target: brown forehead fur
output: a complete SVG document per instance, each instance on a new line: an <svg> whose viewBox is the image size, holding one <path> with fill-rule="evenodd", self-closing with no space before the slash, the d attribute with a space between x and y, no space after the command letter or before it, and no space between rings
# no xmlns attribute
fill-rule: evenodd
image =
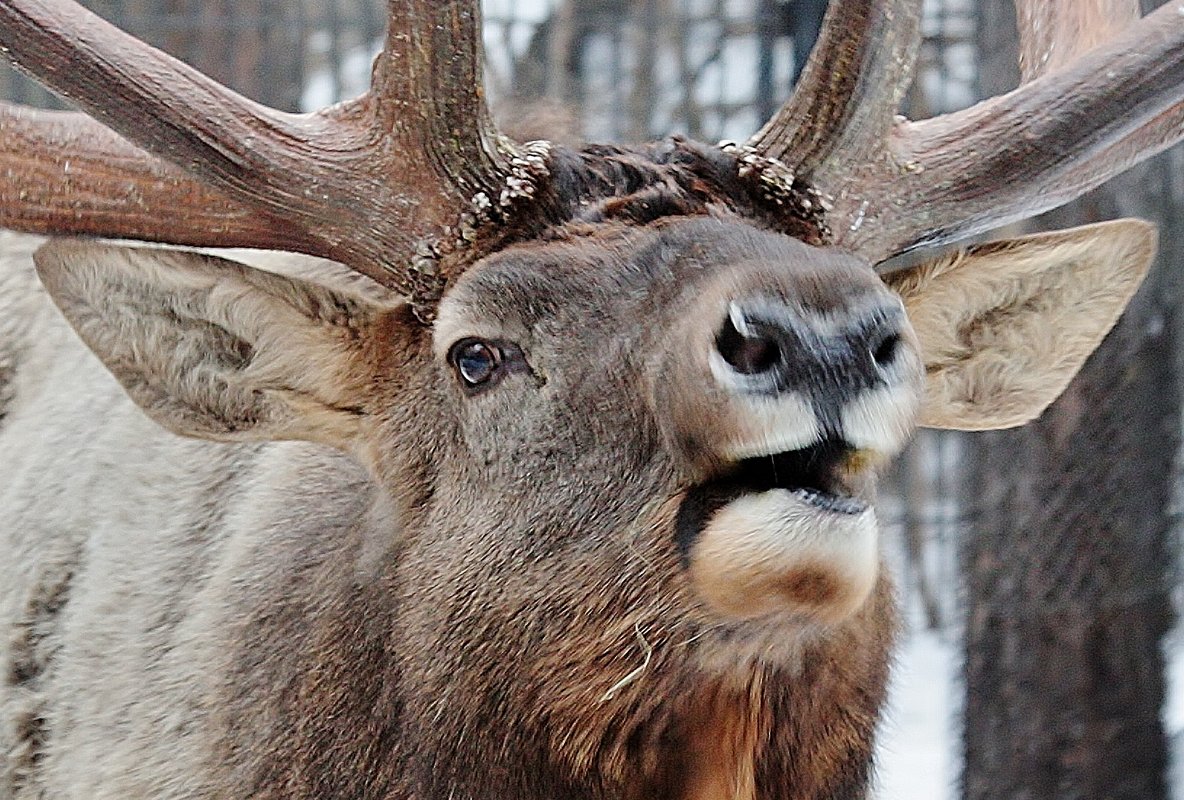
<svg viewBox="0 0 1184 800"><path fill-rule="evenodd" d="M679 299L701 290L710 271L760 265L767 268L767 279L753 285L752 291L787 300L798 306L826 312L831 305L848 301L852 292L884 290L869 266L841 252L807 246L799 240L771 231L723 206L705 206L695 214L657 217L644 226L612 218L592 222L575 219L548 232L547 238L516 244L488 258L458 281L442 305L464 308L466 317L474 320L520 318L530 325L553 321L556 316L575 328L611 319L620 335L647 328L664 333L653 321ZM600 206L593 206L588 213L597 217ZM619 198L611 202L632 202L632 198Z"/></svg>
<svg viewBox="0 0 1184 800"><path fill-rule="evenodd" d="M661 217L730 214L747 220L750 224L780 232L805 243L821 245L828 236L816 198L811 198L805 185L792 179L787 170L772 180L764 180L767 168L779 173L784 169L763 163L744 167L734 154L676 136L645 145L584 145L578 148L554 145L548 157L548 175L529 204L483 230L483 240L458 253L459 263L445 270L456 276L471 263L464 253L495 253L514 243L545 241L569 235L572 230L587 231L587 226L612 221L641 226Z"/></svg>

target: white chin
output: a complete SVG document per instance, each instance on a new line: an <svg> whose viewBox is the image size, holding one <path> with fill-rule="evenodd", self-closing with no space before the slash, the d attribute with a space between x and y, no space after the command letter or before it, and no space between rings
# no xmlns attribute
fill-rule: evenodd
<svg viewBox="0 0 1184 800"><path fill-rule="evenodd" d="M719 509L707 521L689 552L691 580L705 602L729 617L752 618L778 612L806 615L823 622L838 623L852 614L865 602L875 585L878 569L878 525L872 508L853 498L836 498L805 490L776 489L739 496Z"/></svg>

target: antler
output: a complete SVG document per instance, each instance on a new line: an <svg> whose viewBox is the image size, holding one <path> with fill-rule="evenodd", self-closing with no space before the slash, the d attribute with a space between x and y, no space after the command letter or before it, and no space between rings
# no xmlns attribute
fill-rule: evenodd
<svg viewBox="0 0 1184 800"><path fill-rule="evenodd" d="M851 0L831 4L821 37L794 98L748 144L777 159L826 197L831 242L876 261L924 244L952 241L1054 208L1184 137L1184 20L1178 3L1169 3L1140 21L1136 0L1017 0L1025 83L1017 90L962 111L915 123L895 116L911 73L919 36L920 0Z"/></svg>
<svg viewBox="0 0 1184 800"><path fill-rule="evenodd" d="M120 236L189 245L232 245L291 249L334 259L424 302L431 301L444 281L436 262L453 254L458 237L473 237L471 209L499 196L511 171L514 146L495 131L481 95L480 22L476 4L462 0L391 0L387 45L375 64L372 90L357 100L313 114L288 114L254 103L114 27L69 0L11 0L0 5L0 45L14 61L143 150L78 114L47 114L0 106L0 159L6 174L0 193L0 225L32 231Z"/></svg>
<svg viewBox="0 0 1184 800"><path fill-rule="evenodd" d="M295 250L336 259L429 306L449 274L484 253L482 246L460 246L486 235L486 246L497 236L489 209L508 195L531 194L537 171L491 124L480 90L480 21L473 0L390 0L388 42L375 65L373 88L360 99L313 114L286 114L248 100L114 28L68 0L9 0L0 5L0 49L132 143L81 115L59 115L0 106L0 225L39 232L98 234L194 245L256 246ZM788 166L801 186L822 194L829 241L875 261L926 243L955 240L1057 206L1184 136L1184 17L1174 2L1139 20L1136 0L1018 0L1025 83L1017 90L956 113L914 123L895 115L911 78L919 44L922 0L846 0L830 3L822 33L795 95L748 145Z"/></svg>
<svg viewBox="0 0 1184 800"><path fill-rule="evenodd" d="M190 178L182 171L148 155L82 114L42 111L0 104L0 175L0 220L5 226L37 233L86 233L126 238L155 239L199 246L289 247L303 235L287 220L238 203Z"/></svg>
<svg viewBox="0 0 1184 800"><path fill-rule="evenodd" d="M910 84L921 40L922 0L849 0L829 3L821 32L792 97L748 143L766 156L780 160L821 187L841 183L861 165L881 159L896 114Z"/></svg>

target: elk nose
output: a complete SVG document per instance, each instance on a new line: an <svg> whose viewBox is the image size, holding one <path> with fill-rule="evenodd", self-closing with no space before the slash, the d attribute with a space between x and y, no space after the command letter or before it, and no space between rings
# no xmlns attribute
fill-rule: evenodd
<svg viewBox="0 0 1184 800"><path fill-rule="evenodd" d="M767 372L777 365L782 355L781 345L774 331L766 327L757 328L750 323L734 302L729 309L729 313L716 337L716 348L723 360L734 370L743 375L756 375Z"/></svg>
<svg viewBox="0 0 1184 800"><path fill-rule="evenodd" d="M743 303L733 301L716 335L715 348L729 375L718 376L733 389L748 393L771 394L800 390L816 405L832 406L865 389L896 382L895 366L901 346L905 317L899 305L880 303L867 307L814 313L767 301Z"/></svg>

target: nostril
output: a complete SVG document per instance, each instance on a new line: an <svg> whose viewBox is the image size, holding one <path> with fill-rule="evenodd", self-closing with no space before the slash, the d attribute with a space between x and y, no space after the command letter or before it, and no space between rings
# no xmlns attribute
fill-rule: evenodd
<svg viewBox="0 0 1184 800"><path fill-rule="evenodd" d="M738 373L751 375L765 372L777 364L781 357L781 348L773 338L753 331L749 325L743 324L744 332L739 331L730 314L725 320L716 338L716 348L725 361Z"/></svg>
<svg viewBox="0 0 1184 800"><path fill-rule="evenodd" d="M900 335L891 333L884 336L879 343L872 351L872 356L876 364L881 367L886 367L891 365L895 359L900 342Z"/></svg>

